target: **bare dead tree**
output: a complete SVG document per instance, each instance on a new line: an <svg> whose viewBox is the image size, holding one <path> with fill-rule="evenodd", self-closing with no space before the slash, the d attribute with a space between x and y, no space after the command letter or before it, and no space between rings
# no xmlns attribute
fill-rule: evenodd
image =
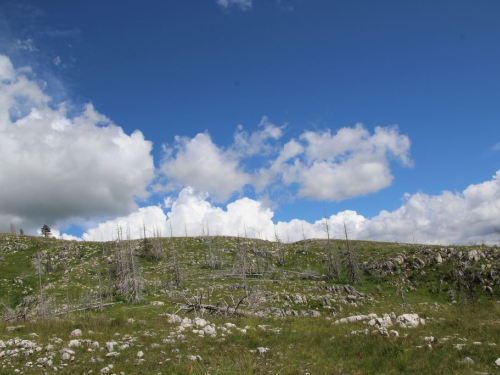
<svg viewBox="0 0 500 375"><path fill-rule="evenodd" d="M346 243L345 246L345 260L348 276L349 283L354 284L358 283L360 279L360 275L359 264L355 252L355 248L351 246L349 241L348 234L345 222L344 223L344 231Z"/></svg>
<svg viewBox="0 0 500 375"><path fill-rule="evenodd" d="M309 252L309 244L306 237L303 224L302 225L302 231L303 237L302 235L303 241L303 254L306 254L306 256Z"/></svg>
<svg viewBox="0 0 500 375"><path fill-rule="evenodd" d="M116 248L114 256L114 264L115 268L114 273L116 281L116 286L119 293L130 298L135 302L139 302L142 298L143 282L141 274L141 270L136 261L135 257L134 250L130 236L130 230L127 226L127 240L123 242L121 228L117 231L118 239L116 242Z"/></svg>
<svg viewBox="0 0 500 375"><path fill-rule="evenodd" d="M211 269L215 269L222 268L222 258L219 246L218 245L218 240L216 236L215 240L210 234L210 227L207 221L207 230L206 235L204 228L203 231L202 238L204 249L204 267Z"/></svg>
<svg viewBox="0 0 500 375"><path fill-rule="evenodd" d="M275 228L275 239L277 251L277 258L278 256L277 262L278 266L284 266L286 262L286 249L281 240L278 234L276 227Z"/></svg>
<svg viewBox="0 0 500 375"><path fill-rule="evenodd" d="M38 251L33 258L33 264L38 277L39 289L38 315L43 318L46 318L48 314L48 309L45 298L43 290L43 284L42 280L43 270L42 254Z"/></svg>
<svg viewBox="0 0 500 375"><path fill-rule="evenodd" d="M243 241L238 234L237 241L237 250L233 265L233 272L235 275L239 275L244 278L246 278L246 276L249 272L248 268L249 264L248 253L247 244L248 246L246 235L246 229L245 232L245 238Z"/></svg>
<svg viewBox="0 0 500 375"><path fill-rule="evenodd" d="M406 294L406 282L407 284L406 276L406 272L400 269L398 272L398 279L396 283L397 291L396 291L398 296L400 300L401 308L403 312L406 312L407 307Z"/></svg>
<svg viewBox="0 0 500 375"><path fill-rule="evenodd" d="M330 235L330 231L328 221L325 214L325 227L327 238L326 246L325 251L325 270L326 279L330 281L339 281L340 277L340 273L339 262L337 251L334 247Z"/></svg>
<svg viewBox="0 0 500 375"><path fill-rule="evenodd" d="M172 249L172 265L174 276L174 282L177 287L181 284L181 273L178 260L177 253L177 249L173 241L173 232L172 225L170 222L170 237ZM185 237L183 242L184 252L186 252L187 240L187 229L185 226Z"/></svg>

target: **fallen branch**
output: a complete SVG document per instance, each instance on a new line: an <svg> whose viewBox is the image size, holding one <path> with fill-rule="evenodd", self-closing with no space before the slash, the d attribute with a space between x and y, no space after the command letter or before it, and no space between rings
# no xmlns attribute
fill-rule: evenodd
<svg viewBox="0 0 500 375"><path fill-rule="evenodd" d="M109 302L111 303L98 304L81 308L76 309L67 311L62 311L58 313L52 314L52 316L57 316L71 313L76 312L86 311L87 310L100 309L103 307L105 307L115 305L120 303L122 302Z"/></svg>
<svg viewBox="0 0 500 375"><path fill-rule="evenodd" d="M186 310L186 313L193 311L199 310L203 310L208 311L213 315L233 316L242 317L256 316L254 312L238 309L239 303L236 307L208 305L209 304L186 304L180 309Z"/></svg>

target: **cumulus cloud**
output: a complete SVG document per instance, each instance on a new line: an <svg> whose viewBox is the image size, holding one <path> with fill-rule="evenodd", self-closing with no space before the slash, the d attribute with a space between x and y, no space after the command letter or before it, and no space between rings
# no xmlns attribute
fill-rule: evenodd
<svg viewBox="0 0 500 375"><path fill-rule="evenodd" d="M291 139L282 146L277 142L282 138L285 127L273 125L265 115L260 122L258 130L250 133L238 126L232 145L226 149L221 148L214 144L208 134L201 133L192 138L176 137L174 147L166 147L161 169L168 181L167 190L191 185L198 190L209 192L218 202L224 202L236 192L241 192L245 185L251 185L257 193L263 193L266 189L282 191L294 183L299 186L298 197L320 200L334 200L338 201L379 191L392 183L391 162L395 161L406 167L413 165L409 155L410 143L408 136L399 134L397 126L376 127L373 135L360 124L350 128L341 128L334 135L329 131L304 131L298 139ZM260 167L249 168L256 165L254 159L259 159Z"/></svg>
<svg viewBox="0 0 500 375"><path fill-rule="evenodd" d="M146 228L146 236L151 237L158 233L164 237L170 235L170 230L166 223L167 217L161 208L157 206L149 206L140 208L136 211L128 215L119 217L100 223L97 227L90 229L82 235L82 239L87 241L116 240L119 236L124 239L128 238L137 239L144 237L144 228Z"/></svg>
<svg viewBox="0 0 500 375"><path fill-rule="evenodd" d="M208 134L200 133L191 139L177 136L173 148L164 147L165 156L161 164L161 171L169 180L167 189L188 185L200 190L209 192L218 201L226 201L234 192L239 191L250 182L250 176L241 169L238 158L229 150L225 150L215 145Z"/></svg>
<svg viewBox="0 0 500 375"><path fill-rule="evenodd" d="M227 9L233 6L235 6L244 11L249 10L252 8L252 4L253 0L217 0L217 4L222 8Z"/></svg>
<svg viewBox="0 0 500 375"><path fill-rule="evenodd" d="M400 135L396 127L376 127L373 136L359 123L353 128L343 128L333 135L329 131L323 132L306 131L299 138L304 144L304 157L290 165L285 163L282 168L286 184L295 183L300 184L299 196L315 199L334 200L340 200L375 192L390 185L393 179L390 169L390 158L393 158L405 166L411 166L411 161L409 156L410 142L406 135Z"/></svg>
<svg viewBox="0 0 500 375"><path fill-rule="evenodd" d="M480 243L494 244L499 242L498 234L494 232L494 228L500 226L500 169L491 180L469 186L461 193L444 192L438 195L428 195L423 193L407 194L405 203L399 208L391 212L383 211L373 218L367 218L353 211L348 210L334 214L326 219L320 219L312 223L298 219L273 222L274 212L259 201L247 198L238 199L228 204L223 208L214 206L209 200L207 193L201 193L190 187L184 188L176 198L169 200L166 214L158 207L148 207L139 209L136 213L104 223L86 233L82 238L90 240L112 239L118 227L131 227L132 238L140 238L143 222L149 230L160 228L162 232L169 234L171 226L174 236L195 236L209 232L214 235L244 236L273 240L276 232L281 240L293 242L306 238L326 238L325 220L328 222L331 238L344 238L344 222L352 239L410 243L438 244L442 245Z"/></svg>
<svg viewBox="0 0 500 375"><path fill-rule="evenodd" d="M128 136L123 129L95 110L91 104L87 104L82 112L73 117L68 115L65 103L55 104L32 77L29 69L14 69L8 57L0 55L0 214L3 219L0 226L7 228L11 220L32 233L44 223L51 225L63 225L72 221L87 221L129 213L137 209L135 199L148 197L147 187L154 176L154 167L151 153L152 143L146 140L139 130Z"/></svg>
<svg viewBox="0 0 500 375"><path fill-rule="evenodd" d="M439 195L429 195L421 193L406 196L407 202L394 212L383 211L377 216L363 224L357 235L358 238L385 241L391 241L444 244L464 244L485 242L489 244L498 243L498 235L494 232L494 228L500 226L500 171L498 171L492 179L483 183L470 185L461 193L454 193L445 191Z"/></svg>

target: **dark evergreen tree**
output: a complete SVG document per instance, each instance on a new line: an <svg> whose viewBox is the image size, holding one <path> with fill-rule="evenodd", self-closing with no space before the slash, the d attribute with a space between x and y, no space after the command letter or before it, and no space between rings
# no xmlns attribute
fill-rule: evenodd
<svg viewBox="0 0 500 375"><path fill-rule="evenodd" d="M44 237L47 238L51 236L51 231L50 227L46 224L44 224L41 229L41 232Z"/></svg>

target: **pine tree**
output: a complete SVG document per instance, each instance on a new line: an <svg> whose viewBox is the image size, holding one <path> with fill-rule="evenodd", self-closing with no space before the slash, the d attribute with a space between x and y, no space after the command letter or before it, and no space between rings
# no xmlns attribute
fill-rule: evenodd
<svg viewBox="0 0 500 375"><path fill-rule="evenodd" d="M46 224L44 224L41 229L41 232L44 237L47 238L51 236L51 228Z"/></svg>

